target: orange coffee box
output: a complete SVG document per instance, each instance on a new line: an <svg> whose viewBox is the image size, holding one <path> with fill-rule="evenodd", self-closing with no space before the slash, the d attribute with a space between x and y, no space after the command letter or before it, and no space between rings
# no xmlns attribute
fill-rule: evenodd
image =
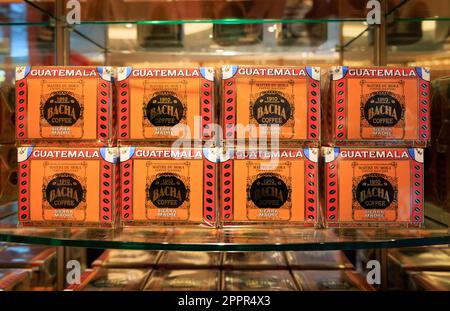
<svg viewBox="0 0 450 311"><path fill-rule="evenodd" d="M326 222L329 227L342 226L375 226L380 225L409 227L417 227L422 225L423 221L424 196L423 169L424 150L417 148L338 148L324 147L322 149L325 160L325 196Z"/></svg>
<svg viewBox="0 0 450 311"><path fill-rule="evenodd" d="M204 156L201 148L194 148L120 147L121 173L121 221L123 225L170 224L203 224L211 226L215 226L215 194L216 176L215 163L208 161Z"/></svg>
<svg viewBox="0 0 450 311"><path fill-rule="evenodd" d="M317 146L320 141L320 68L316 67L261 67L239 66L223 66L222 71L222 98L221 121L224 128L224 135L226 139L244 139L262 137L278 137L282 140L292 140L306 143L312 146Z"/></svg>
<svg viewBox="0 0 450 311"><path fill-rule="evenodd" d="M209 252L187 251L164 251L159 259L157 264L159 269L201 269L220 268L222 261L222 252Z"/></svg>
<svg viewBox="0 0 450 311"><path fill-rule="evenodd" d="M16 140L21 144L48 145L54 142L65 142L76 139L78 144L83 143L87 145L107 145L112 143L114 139L114 133L112 97L112 77L113 73L111 67L56 67L24 66L16 68Z"/></svg>
<svg viewBox="0 0 450 311"><path fill-rule="evenodd" d="M114 226L117 222L118 207L116 202L119 194L118 188L118 148L69 148L47 147L18 147L19 175L19 223L25 226L58 226L109 227Z"/></svg>
<svg viewBox="0 0 450 311"><path fill-rule="evenodd" d="M142 68L120 67L117 71L117 85L118 139L122 142L128 142L134 145L150 140L163 141L181 139L192 140L209 139L212 135L212 124L214 120L214 74L214 69L210 67L168 68Z"/></svg>
<svg viewBox="0 0 450 311"><path fill-rule="evenodd" d="M17 151L15 145L10 144L8 145L0 145L0 205L3 204L12 202L17 200ZM0 219L2 214L2 207L0 207Z"/></svg>
<svg viewBox="0 0 450 311"><path fill-rule="evenodd" d="M30 290L31 274L31 270L23 269L0 269L0 291L26 291Z"/></svg>
<svg viewBox="0 0 450 311"><path fill-rule="evenodd" d="M346 67L335 67L330 71L331 85L330 89L332 102L328 103L328 115L331 120L326 120L330 131L327 131L327 141L338 145L369 145L426 146L430 139L430 69L420 67L400 68L378 67L358 68Z"/></svg>
<svg viewBox="0 0 450 311"><path fill-rule="evenodd" d="M433 91L432 98L431 131L431 135L433 138L433 142L429 150L429 162L427 166L427 170L425 176L427 201L445 209L450 213L450 165L449 161L450 155L450 77L446 76L432 81L432 87Z"/></svg>
<svg viewBox="0 0 450 311"><path fill-rule="evenodd" d="M264 150L250 149L228 149L227 154L228 159L220 164L220 183L221 223L226 226L231 225L244 225L265 223L275 225L292 225L315 226L317 219L318 197L318 166L319 148L297 148L285 149L281 148Z"/></svg>

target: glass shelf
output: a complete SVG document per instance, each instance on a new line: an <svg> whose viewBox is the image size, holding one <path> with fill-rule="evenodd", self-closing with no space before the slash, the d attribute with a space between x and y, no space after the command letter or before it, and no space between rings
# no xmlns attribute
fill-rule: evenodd
<svg viewBox="0 0 450 311"><path fill-rule="evenodd" d="M57 246L115 249L164 250L205 251L278 251L301 250L343 250L381 248L390 248L420 246L450 244L450 233L448 227L440 226L430 222L422 229L369 228L365 229L321 229L284 227L286 228L230 228L218 229L194 227L160 227L111 229L87 229L75 228L61 229L39 228L17 228L17 215L11 215L0 221L0 241Z"/></svg>
<svg viewBox="0 0 450 311"><path fill-rule="evenodd" d="M196 24L207 24L230 25L264 24L299 24L322 23L336 23L340 22L345 23L363 23L367 27L366 18L337 18L315 19L285 19L281 18L277 19L259 19L237 18L225 18L223 19L196 19L174 20L130 20L108 21L80 21L80 23L72 25L72 27L77 27L85 25L160 25L173 25ZM54 27L55 24L52 20L48 21L25 21L3 20L0 19L0 26L45 26ZM422 22L430 21L439 22L450 22L450 17L418 17L416 18L395 18L390 20L391 23L399 23Z"/></svg>
<svg viewBox="0 0 450 311"><path fill-rule="evenodd" d="M123 0L92 0L81 3L81 25L119 25L123 24L148 25L192 24L196 23L227 24L308 23L366 22L367 9L365 2L345 0L327 1L316 1L291 7L284 1L258 0L216 0L215 5L211 5L211 0L179 0L175 2L154 0L143 1ZM24 1L18 0L10 0L0 4L0 26L27 25L54 25L54 18L55 0ZM390 1L387 15L390 22L446 21L450 21L449 11L450 5L444 1L406 0ZM302 14L301 18L294 14Z"/></svg>

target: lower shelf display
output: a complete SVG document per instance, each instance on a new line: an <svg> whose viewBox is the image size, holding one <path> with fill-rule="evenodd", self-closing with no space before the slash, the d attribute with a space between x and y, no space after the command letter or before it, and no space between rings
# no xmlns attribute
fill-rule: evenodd
<svg viewBox="0 0 450 311"><path fill-rule="evenodd" d="M112 249L204 251L278 251L301 250L348 250L378 248L390 248L450 244L450 233L448 227L429 221L425 221L425 227L420 229L394 228L344 228L324 229L285 227L279 228L274 227L254 228L249 227L216 229L197 227L171 227L153 226L145 228L97 229L75 228L17 228L17 215L13 214L0 220L0 241L9 242L58 246Z"/></svg>

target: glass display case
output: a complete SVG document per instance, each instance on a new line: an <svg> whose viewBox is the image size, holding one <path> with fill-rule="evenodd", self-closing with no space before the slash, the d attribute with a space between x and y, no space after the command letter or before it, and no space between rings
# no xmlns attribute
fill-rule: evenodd
<svg viewBox="0 0 450 311"><path fill-rule="evenodd" d="M65 262L69 259L72 248L87 248L160 251L245 252L360 250L374 250L375 256L382 264L382 279L387 280L388 249L393 248L450 244L450 94L448 84L450 80L450 3L445 1L405 0L381 0L381 24L368 25L366 1L338 0L315 1L311 0L256 1L252 0L215 1L203 0L147 1L121 0L98 0L80 1L80 11L71 11L64 0L7 0L0 3L0 88L2 104L0 112L0 148L14 148L14 132L8 133L7 123L14 119L14 68L19 65L136 66L162 65L166 63L185 65L220 66L225 64L280 65L314 65L325 69L337 65L360 66L430 66L432 83L431 146L425 150L425 224L423 228L337 228L259 227L215 228L151 226L143 228L99 229L73 228L22 228L17 226L16 179L15 163L1 171L0 178L10 184L9 189L0 181L0 242L35 244L57 247L57 290L65 289ZM81 18L71 25L66 18L66 12L71 18ZM387 289L387 281L381 283L381 289Z"/></svg>

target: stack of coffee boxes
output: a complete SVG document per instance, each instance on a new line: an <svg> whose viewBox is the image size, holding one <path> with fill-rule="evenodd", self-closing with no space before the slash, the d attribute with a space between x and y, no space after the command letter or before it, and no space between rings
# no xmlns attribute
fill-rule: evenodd
<svg viewBox="0 0 450 311"><path fill-rule="evenodd" d="M283 67L223 66L222 70L220 122L223 130L225 150L220 162L220 225L225 226L269 224L274 225L316 226L318 209L318 167L320 136L320 69L315 67Z"/></svg>
<svg viewBox="0 0 450 311"><path fill-rule="evenodd" d="M22 226L69 226L112 227L117 224L118 208L118 154L115 145L115 130L113 96L113 70L109 67L26 67L16 68L16 141L18 146L19 188L18 197L19 221Z"/></svg>
<svg viewBox="0 0 450 311"><path fill-rule="evenodd" d="M203 151L208 149L207 143L214 150L215 142L213 127L215 119L215 72L213 68L205 67L177 68L172 67L162 68L138 68L122 67L117 69L117 94L118 140L120 147L121 177L121 223L125 226L160 224L179 225L203 225L215 227L216 221L216 190L217 180L215 156Z"/></svg>
<svg viewBox="0 0 450 311"><path fill-rule="evenodd" d="M421 67L402 68L388 68L376 67L368 68L334 67L330 73L330 91L327 103L325 127L326 131L324 142L323 154L325 161L324 200L325 220L328 227L343 226L376 226L381 225L392 226L419 227L424 221L424 148L430 142L430 71Z"/></svg>

